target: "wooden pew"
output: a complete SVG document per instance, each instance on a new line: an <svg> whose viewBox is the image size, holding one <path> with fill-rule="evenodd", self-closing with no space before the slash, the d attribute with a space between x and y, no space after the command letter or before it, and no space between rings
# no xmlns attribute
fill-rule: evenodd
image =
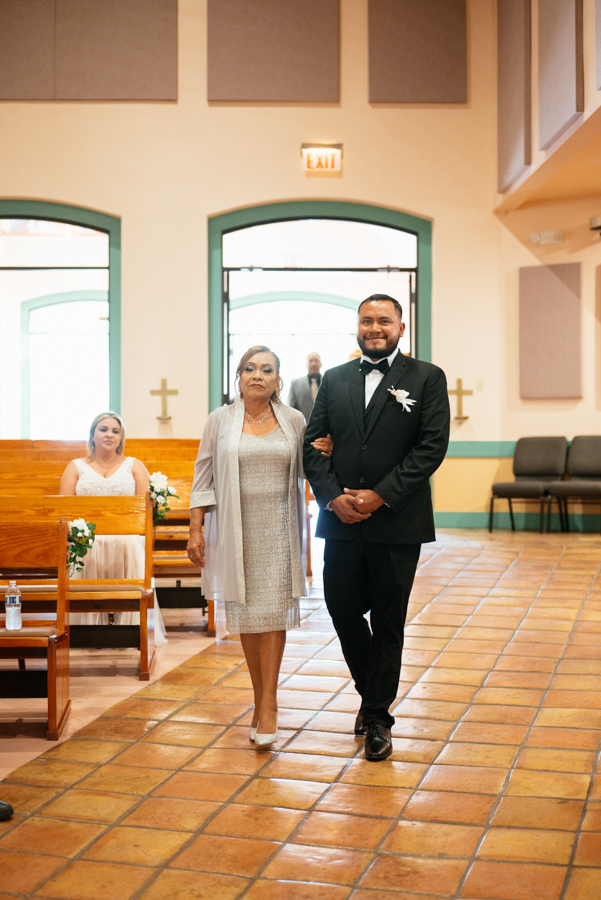
<svg viewBox="0 0 601 900"><path fill-rule="evenodd" d="M61 460L33 460L23 459L21 454L16 458L0 459L0 477L7 476L22 475L29 478L55 476L60 479L66 467L66 463Z"/></svg>
<svg viewBox="0 0 601 900"><path fill-rule="evenodd" d="M305 519L306 541L306 577L312 580L311 542L311 520L312 516L310 512L310 503L316 499L312 492L309 482L305 479L305 491L304 495L305 505Z"/></svg>
<svg viewBox="0 0 601 900"><path fill-rule="evenodd" d="M60 477L56 476L38 477L34 476L29 478L27 475L4 475L0 474L0 495L13 495L34 496L57 495L60 489Z"/></svg>
<svg viewBox="0 0 601 900"><path fill-rule="evenodd" d="M163 472L169 477L169 483L175 490L179 498L170 499L170 509L165 518L159 520L155 530L154 577L175 579L183 587L186 581L201 579L202 570L194 565L188 558L186 548L189 536L189 526L190 522L189 503L193 477L193 472L186 476L171 476L171 470L165 466ZM207 636L216 636L215 615L214 602L210 599L207 603L208 613ZM161 588L161 603L165 602L164 597L168 589ZM174 600L172 605L176 608L181 601ZM174 591L182 588L178 587Z"/></svg>
<svg viewBox="0 0 601 900"><path fill-rule="evenodd" d="M146 439L126 438L125 450L126 456L134 456L142 461L146 458L178 458L195 460L198 451L199 439ZM60 441L36 440L30 443L32 451L43 452L53 452L65 454L68 459L87 456L86 441ZM5 446L5 442L0 440L0 450ZM6 449L11 449L8 445Z"/></svg>
<svg viewBox="0 0 601 900"><path fill-rule="evenodd" d="M143 460L150 474L156 471L166 474L180 498L171 500L171 512L157 525L157 541L154 558L154 577L176 579L176 583L201 578L201 571L190 562L186 552L189 524L189 498L199 440L131 440L126 442L126 453ZM60 480L69 459L86 455L84 442L34 441L32 449L13 454L13 450L2 453L2 441L0 441L0 495L16 494L29 496L46 495L57 495L60 489ZM189 608L204 607L204 599L197 588L194 593L195 599L190 599L190 590L178 598L175 590L159 586L162 604L175 606L180 602ZM215 635L214 603L208 603L208 635Z"/></svg>
<svg viewBox="0 0 601 900"><path fill-rule="evenodd" d="M68 519L62 518L57 523L30 519L26 520L0 521L0 601L3 612L5 591L11 578L16 579L20 588L24 605L49 603L54 616L47 620L28 620L25 613L22 630L9 632L1 622L0 631L0 659L19 660L19 670L9 671L3 670L0 679L0 697L35 697L46 696L48 700L47 740L58 740L70 711L68 608L66 560L68 529ZM22 659L47 659L47 668L45 672L23 670Z"/></svg>
<svg viewBox="0 0 601 900"><path fill-rule="evenodd" d="M85 579L71 579L68 591L71 612L111 612L134 611L140 613L140 626L92 626L88 625L72 626L73 637L72 646L140 646L140 680L148 680L155 653L154 640L154 592L152 588L153 542L152 504L148 493L146 496L81 496L0 496L0 523L7 524L12 521L52 520L67 516L70 520L81 518L96 524L95 535L143 535L145 539L145 571L143 579ZM87 640L96 634L99 638L93 644ZM117 642L107 644L106 640Z"/></svg>

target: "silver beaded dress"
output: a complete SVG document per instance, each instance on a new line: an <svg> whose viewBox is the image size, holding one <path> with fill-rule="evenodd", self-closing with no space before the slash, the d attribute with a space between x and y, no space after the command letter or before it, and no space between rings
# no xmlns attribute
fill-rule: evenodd
<svg viewBox="0 0 601 900"><path fill-rule="evenodd" d="M272 431L264 435L241 434L238 452L240 495L242 520L244 573L247 601L243 604L225 603L227 628L230 633L257 633L286 630L298 627L300 623L299 600L293 597L291 557L288 533L289 508L290 449L279 423Z"/></svg>

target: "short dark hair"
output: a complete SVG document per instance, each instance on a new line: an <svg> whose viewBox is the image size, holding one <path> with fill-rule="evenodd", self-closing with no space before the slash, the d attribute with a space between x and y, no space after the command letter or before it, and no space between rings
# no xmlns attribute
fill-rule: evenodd
<svg viewBox="0 0 601 900"><path fill-rule="evenodd" d="M402 321L403 312L400 303L390 296L385 294L372 294L359 305L358 312L359 316L363 305L370 302L387 301L392 303L400 321Z"/></svg>

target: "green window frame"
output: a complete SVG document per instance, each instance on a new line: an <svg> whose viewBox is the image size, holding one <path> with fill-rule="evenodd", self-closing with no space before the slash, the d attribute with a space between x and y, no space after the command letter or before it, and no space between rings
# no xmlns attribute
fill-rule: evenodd
<svg viewBox="0 0 601 900"><path fill-rule="evenodd" d="M108 298L105 292L88 291L72 292L73 296L58 294L35 298L24 302L22 313L22 330L27 319L27 352L29 344L29 312L34 308L59 302L66 302L85 299L109 299L109 393L111 410L121 412L121 219L115 216L82 207L46 201L17 199L0 199L0 218L41 219L82 226L107 233L109 237L109 281ZM29 395L28 384L24 383L22 388L26 405L27 418L23 418L23 431L29 431ZM28 434L22 433L23 438L28 438ZM92 294L101 296L88 297Z"/></svg>
<svg viewBox="0 0 601 900"><path fill-rule="evenodd" d="M225 233L256 225L305 218L326 218L352 220L391 227L414 233L417 238L417 272L416 296L418 324L417 335L417 355L422 360L431 361L432 232L430 220L391 209L365 204L342 201L318 200L280 202L254 206L210 217L208 225L209 249L208 308L209 332L209 411L222 404L222 388L224 329L222 282L222 240Z"/></svg>

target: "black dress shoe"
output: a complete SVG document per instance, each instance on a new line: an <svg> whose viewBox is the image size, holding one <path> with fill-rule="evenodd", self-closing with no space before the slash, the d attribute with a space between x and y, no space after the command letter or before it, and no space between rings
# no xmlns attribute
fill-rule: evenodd
<svg viewBox="0 0 601 900"><path fill-rule="evenodd" d="M363 719L363 715L361 711L359 711L356 717L354 728L354 735L365 735L366 733L367 727L364 723Z"/></svg>
<svg viewBox="0 0 601 900"><path fill-rule="evenodd" d="M378 722L367 726L367 732L365 744L365 759L372 761L380 761L385 759L391 755L393 748L391 734L391 729L381 723Z"/></svg>
<svg viewBox="0 0 601 900"><path fill-rule="evenodd" d="M0 821L7 820L12 817L14 811L11 805L3 801L0 801Z"/></svg>

